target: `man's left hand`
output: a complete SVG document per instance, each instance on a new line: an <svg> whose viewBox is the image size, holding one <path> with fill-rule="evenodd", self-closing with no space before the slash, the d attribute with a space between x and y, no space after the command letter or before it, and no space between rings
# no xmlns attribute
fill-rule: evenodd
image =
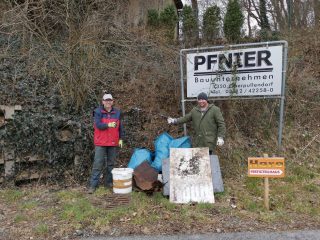
<svg viewBox="0 0 320 240"><path fill-rule="evenodd" d="M118 144L121 149L123 146L123 140L120 139Z"/></svg>
<svg viewBox="0 0 320 240"><path fill-rule="evenodd" d="M218 136L217 142L217 146L221 146L225 143L224 142L223 138L219 137Z"/></svg>

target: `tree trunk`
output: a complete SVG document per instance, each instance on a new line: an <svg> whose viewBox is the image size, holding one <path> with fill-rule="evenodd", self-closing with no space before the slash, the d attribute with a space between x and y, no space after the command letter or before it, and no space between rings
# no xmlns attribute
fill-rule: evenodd
<svg viewBox="0 0 320 240"><path fill-rule="evenodd" d="M195 33L196 35L196 41L200 40L199 39L199 11L198 4L197 0L191 0L192 7L194 14L196 18L197 24L197 32Z"/></svg>
<svg viewBox="0 0 320 240"><path fill-rule="evenodd" d="M280 11L279 13L281 14L281 18L283 16L283 21L284 19L283 23L284 21L283 29L285 28L285 24L286 22L288 27L289 26L289 22L288 17L289 15L284 3L284 0L280 0L279 3L280 1ZM282 12L284 12L284 17L282 14ZM290 1L292 0L288 0L286 1Z"/></svg>
<svg viewBox="0 0 320 240"><path fill-rule="evenodd" d="M27 37L28 39L28 30L25 24L23 24L23 28L22 32L23 30L22 37L22 48L24 52L27 48L28 42ZM25 16L24 17L26 21L28 18L29 1L27 0L26 0L24 4L24 14Z"/></svg>
<svg viewBox="0 0 320 240"><path fill-rule="evenodd" d="M300 28L303 27L303 20L301 14L302 11L303 13L303 7L301 2L297 0L293 1L291 1L292 6L291 7L292 10L291 15L291 24L293 28L296 27Z"/></svg>
<svg viewBox="0 0 320 240"><path fill-rule="evenodd" d="M251 11L251 1L249 0L248 3L248 10L247 17L248 31L248 35L250 39L252 36L252 31L250 19L250 15L249 11Z"/></svg>
<svg viewBox="0 0 320 240"><path fill-rule="evenodd" d="M198 19L198 11L199 13L198 8L198 4L197 0L191 0L192 8L197 19Z"/></svg>
<svg viewBox="0 0 320 240"><path fill-rule="evenodd" d="M320 2L319 0L315 0L313 1L314 3L313 9L314 13L314 16L315 26L318 27L320 26Z"/></svg>
<svg viewBox="0 0 320 240"><path fill-rule="evenodd" d="M270 27L267 15L266 1L264 0L260 0L259 3L259 10L260 14L259 15L261 24L261 28L265 30L270 30Z"/></svg>

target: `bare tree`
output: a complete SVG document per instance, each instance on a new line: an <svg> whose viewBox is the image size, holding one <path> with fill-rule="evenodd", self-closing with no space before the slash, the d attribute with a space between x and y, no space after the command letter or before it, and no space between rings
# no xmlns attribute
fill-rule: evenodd
<svg viewBox="0 0 320 240"><path fill-rule="evenodd" d="M317 28L320 24L320 4L319 0L314 0L313 2L314 16L315 26L317 26Z"/></svg>
<svg viewBox="0 0 320 240"><path fill-rule="evenodd" d="M247 13L247 21L250 21L250 19L254 19L261 28L263 24L264 26L265 19L261 11L261 6L265 6L265 13L271 29L277 31L282 31L288 29L289 23L289 18L292 28L302 28L311 27L315 25L319 24L320 14L319 6L320 4L318 0L242 0L242 5ZM291 13L288 12L291 7ZM250 28L249 24L247 28Z"/></svg>
<svg viewBox="0 0 320 240"><path fill-rule="evenodd" d="M251 21L249 12L247 12L247 18L248 32L248 36L251 37L252 37L252 34ZM248 1L248 9L251 9L251 1Z"/></svg>

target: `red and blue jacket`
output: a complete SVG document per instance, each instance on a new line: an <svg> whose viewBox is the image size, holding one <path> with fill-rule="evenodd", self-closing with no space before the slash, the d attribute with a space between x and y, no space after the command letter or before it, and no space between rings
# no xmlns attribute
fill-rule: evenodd
<svg viewBox="0 0 320 240"><path fill-rule="evenodd" d="M112 108L110 112L106 111L102 105L94 110L94 144L97 146L118 146L120 138L121 139L122 139L124 134L122 125L121 120L121 111L115 108ZM116 122L116 127L114 128L109 128L107 124L111 122Z"/></svg>

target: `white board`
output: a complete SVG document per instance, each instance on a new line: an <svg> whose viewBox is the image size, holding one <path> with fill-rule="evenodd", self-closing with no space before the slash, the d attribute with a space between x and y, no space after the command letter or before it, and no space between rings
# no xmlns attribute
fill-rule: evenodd
<svg viewBox="0 0 320 240"><path fill-rule="evenodd" d="M268 96L281 95L282 91L283 75L283 46L263 46L261 47L216 51L209 50L205 52L188 53L186 57L187 79L187 97L196 97L201 92L206 92L209 97L224 97L231 96L235 97L250 96Z"/></svg>
<svg viewBox="0 0 320 240"><path fill-rule="evenodd" d="M212 180L210 163L209 154L209 148L170 148L170 202L178 203L201 202L210 203L214 203L214 196Z"/></svg>

